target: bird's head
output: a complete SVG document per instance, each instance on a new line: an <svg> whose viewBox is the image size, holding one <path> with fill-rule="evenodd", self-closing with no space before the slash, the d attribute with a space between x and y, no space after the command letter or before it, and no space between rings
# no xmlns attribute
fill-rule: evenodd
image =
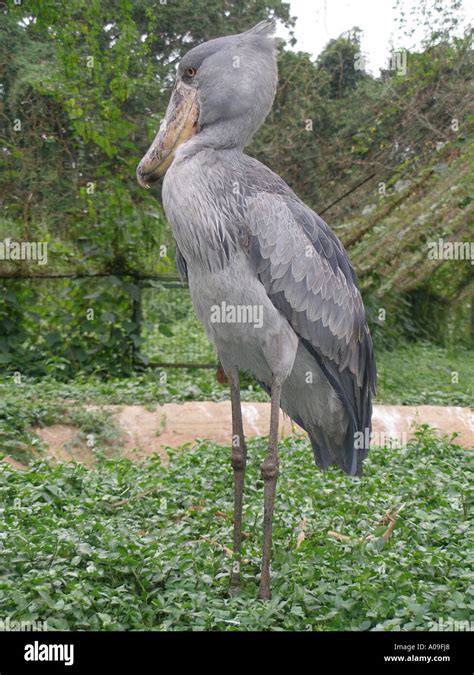
<svg viewBox="0 0 474 675"><path fill-rule="evenodd" d="M277 84L277 70L273 34L275 27L274 21L263 21L244 33L210 40L190 50L182 59L178 67L176 83L170 99L164 120L156 137L137 168L137 178L142 187L159 179L164 175L174 159L178 147L198 134L201 147L228 148L243 148L264 121L272 106Z"/></svg>

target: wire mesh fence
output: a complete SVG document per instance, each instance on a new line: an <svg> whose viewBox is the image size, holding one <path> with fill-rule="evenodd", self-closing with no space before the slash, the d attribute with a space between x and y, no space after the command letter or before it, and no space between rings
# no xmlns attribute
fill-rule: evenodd
<svg viewBox="0 0 474 675"><path fill-rule="evenodd" d="M30 296L30 303L19 308L20 315L24 308L30 317L35 316L35 304L42 303L42 310L28 323L24 336L34 349L39 342L50 341L53 350L55 336L75 330L83 331L87 338L88 325L84 320L77 321L77 317L91 311L99 303L101 316L110 315L110 323L118 323L129 331L129 342L133 367L137 369L150 368L215 368L218 364L217 355L194 312L188 287L175 275L141 275L130 273L68 273L18 275L14 274L0 274L0 305L8 295L13 296L20 289ZM10 311L9 323L14 321L14 308L7 303L6 308L0 308L0 318L5 319ZM128 301L123 303L124 293Z"/></svg>
<svg viewBox="0 0 474 675"><path fill-rule="evenodd" d="M187 286L177 283L165 283L159 288L143 285L141 293L141 335L142 341L141 356L146 358L148 367L190 367L213 368L217 366L217 356L193 310L191 299Z"/></svg>

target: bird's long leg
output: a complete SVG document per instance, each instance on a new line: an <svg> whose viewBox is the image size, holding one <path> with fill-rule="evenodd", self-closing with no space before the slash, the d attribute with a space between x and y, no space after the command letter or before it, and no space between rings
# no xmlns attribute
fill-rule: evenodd
<svg viewBox="0 0 474 675"><path fill-rule="evenodd" d="M271 407L269 441L267 453L265 458L261 466L261 472L264 482L264 520L263 549L259 598L264 599L270 599L271 595L270 588L270 563L272 540L272 526L277 478L279 473L278 442L279 408L280 406L281 384L273 381L271 391Z"/></svg>
<svg viewBox="0 0 474 675"><path fill-rule="evenodd" d="M230 381L232 416L232 441L231 462L234 474L234 542L233 546L234 556L234 560L231 573L231 592L237 592L240 588L241 579L240 570L241 561L240 556L242 533L242 516L243 494L247 454L243 427L240 394L240 388L239 373L237 368L233 368L228 373Z"/></svg>

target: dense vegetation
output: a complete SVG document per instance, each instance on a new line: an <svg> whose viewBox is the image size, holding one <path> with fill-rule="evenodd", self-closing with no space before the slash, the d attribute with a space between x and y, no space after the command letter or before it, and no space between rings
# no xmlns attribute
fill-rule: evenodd
<svg viewBox="0 0 474 675"><path fill-rule="evenodd" d="M186 299L170 302L143 300L141 274L174 273L174 245L157 198L139 188L134 177L136 164L152 138L167 101L177 59L189 47L213 36L242 30L269 14L292 26L287 6L282 0L229 0L225 3L191 0L159 5L149 0L36 2L10 4L0 14L0 168L0 240L48 241L48 265L0 260L0 276L23 276L23 280L0 278L0 367L5 374L53 375L66 380L80 372L100 372L102 376L130 374L133 364L146 365L148 331L158 329L164 337L187 331ZM377 347L393 347L402 339L426 339L445 346L470 343L472 328L472 267L467 260L429 260L426 242L440 238L468 242L472 203L472 129L470 75L472 71L471 36L453 37L460 1L452 0L423 15L427 36L422 51L407 54L406 70L393 66L376 79L365 71L358 28L330 42L317 60L279 45L280 82L273 111L248 150L283 176L302 198L326 217L346 245L359 273ZM30 276L111 274L104 278L24 280Z"/></svg>
<svg viewBox="0 0 474 675"><path fill-rule="evenodd" d="M467 522L469 469L461 448L422 429L404 449L376 448L367 462L364 481L352 480L334 471L323 474L314 470L312 455L305 442L287 439L281 446L282 469L274 528L273 597L269 604L256 601L261 540L262 486L259 469L265 442L252 441L244 511L244 587L241 595L230 600L227 593L231 551L232 491L227 448L202 443L193 451L173 453L170 467L164 469L156 456L145 463L103 458L95 471L74 463L50 466L44 461L21 473L0 462L0 500L3 510L0 543L0 607L11 620L47 621L49 629L340 630L435 630L439 619L469 620L473 600L467 560L470 551Z"/></svg>
<svg viewBox="0 0 474 675"><path fill-rule="evenodd" d="M93 434L95 440L109 456L120 456L123 431L117 428L114 418L107 409L107 405L142 405L154 410L158 404L194 400L223 400L229 397L229 386L216 381L215 370L201 370L192 372L180 369L143 372L127 378L108 378L86 375L76 377L74 381L61 382L51 376L44 378L24 378L18 381L12 378L0 386L0 450L24 464L43 456L48 450L38 434L38 429L57 424L70 425L78 431L75 436L79 450L86 448L88 435ZM423 404L469 406L473 400L474 361L466 349L460 348L450 351L424 343L415 345L406 345L380 354L378 363L379 377L377 403L415 405ZM269 396L250 378L243 378L242 399L249 401L267 401Z"/></svg>
<svg viewBox="0 0 474 675"><path fill-rule="evenodd" d="M273 599L267 604L255 601L260 558L263 485L258 472L266 440L252 440L244 512L244 587L241 596L230 599L227 592L231 560L232 490L228 448L200 442L191 450L170 450L170 466L162 466L157 455L136 463L122 457L122 436L106 404L144 404L228 398L228 387L216 381L215 370L147 368L155 363L216 363L216 356L192 311L187 289L161 277L175 274L173 241L156 192L148 193L136 186L135 167L155 132L166 105L178 58L190 47L212 37L244 30L271 15L290 28L295 24L283 0L184 0L162 4L152 0L36 0L0 2L0 241L48 242L48 265L0 259L0 616L15 621L47 621L49 629L342 630L427 630L441 619L468 620L473 598L468 576L469 470L465 453L452 438L440 438L424 426L404 448L373 447L361 482L333 471L317 472L306 440L293 436L283 441L274 532ZM425 30L424 44L407 55L406 69L391 65L377 78L366 72L358 27L331 41L316 60L281 43L278 48L280 82L273 111L248 150L279 173L309 205L323 214L345 244L358 272L376 347L379 373L378 403L468 405L472 399L472 266L469 260L429 260L426 249L432 240L468 242L472 215L472 35L457 30L461 0L414 3ZM59 423L74 426L78 447L92 437L93 467L50 460L37 429ZM267 396L249 377L243 376L243 400L266 400ZM399 3L400 31L406 33L403 3Z"/></svg>

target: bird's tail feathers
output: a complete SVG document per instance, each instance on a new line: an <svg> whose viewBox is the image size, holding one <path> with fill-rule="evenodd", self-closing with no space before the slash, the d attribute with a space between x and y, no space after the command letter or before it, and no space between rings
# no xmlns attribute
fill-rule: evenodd
<svg viewBox="0 0 474 675"><path fill-rule="evenodd" d="M314 427L307 430L311 443L314 455L315 462L319 468L325 469L332 465L336 465L345 473L349 475L362 476L362 461L367 451L360 451L357 446L353 425L349 422L343 441L336 446L322 433L320 429Z"/></svg>

